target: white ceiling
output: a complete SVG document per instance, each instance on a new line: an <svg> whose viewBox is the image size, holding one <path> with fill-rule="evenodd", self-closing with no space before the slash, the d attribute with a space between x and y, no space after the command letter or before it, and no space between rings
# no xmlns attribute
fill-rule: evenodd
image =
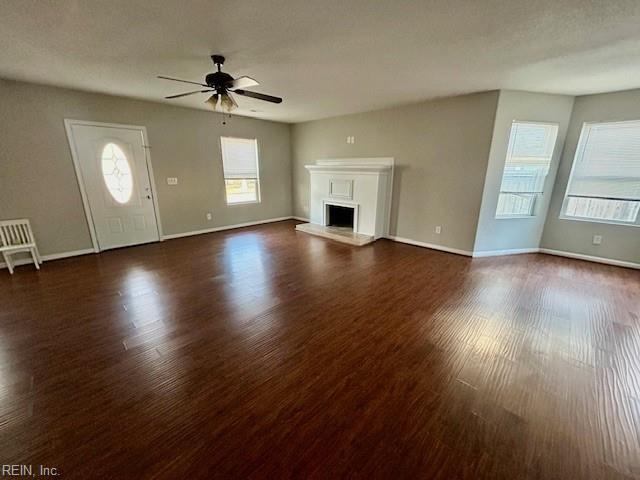
<svg viewBox="0 0 640 480"><path fill-rule="evenodd" d="M177 0L3 0L0 4L0 77L159 101L166 95L192 90L187 86L154 78L159 74L199 81L213 68L208 55L219 52L227 56L226 70L234 76L250 75L262 83L253 90L284 97L284 102L277 106L241 97L241 114L282 121L295 122L386 107L441 96L500 88L571 94L584 94L640 87L640 0L235 0L231 1ZM206 109L205 94L169 101L174 104Z"/></svg>

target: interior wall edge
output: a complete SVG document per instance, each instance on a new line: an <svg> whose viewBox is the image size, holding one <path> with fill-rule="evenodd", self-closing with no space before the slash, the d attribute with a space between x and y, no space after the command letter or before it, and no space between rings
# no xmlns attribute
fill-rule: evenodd
<svg viewBox="0 0 640 480"><path fill-rule="evenodd" d="M620 260L577 253L544 248L539 248L540 253L587 261L621 267L636 269L640 269L640 263Z"/></svg>
<svg viewBox="0 0 640 480"><path fill-rule="evenodd" d="M445 252L460 255L471 257L473 256L473 252L467 250L459 249L454 248L442 245L424 242L404 237L401 237L393 235L390 235L384 238L386 238L393 241L406 244Z"/></svg>
<svg viewBox="0 0 640 480"><path fill-rule="evenodd" d="M501 89L496 110L487 170L485 176L481 207L474 245L474 251L509 251L523 249L534 249L540 247L549 207L553 194L558 169L562 158L575 101L575 96ZM558 130L556 142L543 191L539 196L536 203L536 214L529 217L499 218L495 216L502 182L512 127L514 121L525 121L558 124Z"/></svg>
<svg viewBox="0 0 640 480"><path fill-rule="evenodd" d="M96 253L93 248L88 249L84 249L72 251L62 252L40 256L43 262L55 260ZM32 264L34 263L30 256L25 258L18 258L14 260L13 265L18 266ZM0 270L7 267L6 263L0 261Z"/></svg>
<svg viewBox="0 0 640 480"><path fill-rule="evenodd" d="M195 231L166 235L162 236L160 242L168 240L203 234L211 233L228 230L277 222L293 219L295 218L291 216L286 216L269 219L247 222L240 224L230 225ZM92 248L44 255L42 257L43 262L67 258L101 252L97 252ZM13 261L15 266L33 264L31 257L24 257L23 255ZM0 269L6 268L6 263L0 261Z"/></svg>
<svg viewBox="0 0 640 480"><path fill-rule="evenodd" d="M165 235L162 234L161 241L168 240L196 235L211 233L228 230L252 226L283 221L296 218L292 216L283 216L281 217L277 217L235 224L221 226L198 230L184 232Z"/></svg>

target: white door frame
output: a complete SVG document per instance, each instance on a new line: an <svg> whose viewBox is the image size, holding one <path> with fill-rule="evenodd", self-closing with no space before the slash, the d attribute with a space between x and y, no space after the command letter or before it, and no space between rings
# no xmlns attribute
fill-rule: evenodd
<svg viewBox="0 0 640 480"><path fill-rule="evenodd" d="M89 229L94 253L101 252L97 239L93 218L89 204L80 167L80 164L72 131L72 127L76 125L115 128L133 130L137 130L142 133L143 143L143 148L145 152L145 160L149 178L155 218L159 241L163 241L163 232L160 217L160 213L157 198L157 192L150 155L150 148L147 135L146 127L142 126L108 123L70 119L64 119L65 128L73 162L76 176L81 195L84 211Z"/></svg>

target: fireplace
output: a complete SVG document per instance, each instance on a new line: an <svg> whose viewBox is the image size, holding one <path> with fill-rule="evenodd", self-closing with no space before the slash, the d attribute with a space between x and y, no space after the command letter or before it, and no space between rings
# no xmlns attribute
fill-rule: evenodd
<svg viewBox="0 0 640 480"><path fill-rule="evenodd" d="M331 226L352 229L354 229L354 217L355 211L354 207L331 204L326 204L326 225Z"/></svg>
<svg viewBox="0 0 640 480"><path fill-rule="evenodd" d="M390 217L393 179L393 158L355 158L318 160L316 164L304 166L310 172L309 223L296 225L297 230L354 245L365 245L388 235Z"/></svg>

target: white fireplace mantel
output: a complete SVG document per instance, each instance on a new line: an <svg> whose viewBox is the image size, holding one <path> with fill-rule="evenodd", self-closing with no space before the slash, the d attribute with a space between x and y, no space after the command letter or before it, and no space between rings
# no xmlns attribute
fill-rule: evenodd
<svg viewBox="0 0 640 480"><path fill-rule="evenodd" d="M393 166L383 165L363 165L359 166L347 165L306 165L305 168L311 172L334 173L351 173L374 174L379 174L382 172L390 172Z"/></svg>
<svg viewBox="0 0 640 480"><path fill-rule="evenodd" d="M368 235L375 239L387 236L389 232L389 222L392 192L394 159L386 156L376 158L319 159L316 164L304 166L310 172L310 223L322 226L327 224L327 205L349 206L355 210L353 233Z"/></svg>

